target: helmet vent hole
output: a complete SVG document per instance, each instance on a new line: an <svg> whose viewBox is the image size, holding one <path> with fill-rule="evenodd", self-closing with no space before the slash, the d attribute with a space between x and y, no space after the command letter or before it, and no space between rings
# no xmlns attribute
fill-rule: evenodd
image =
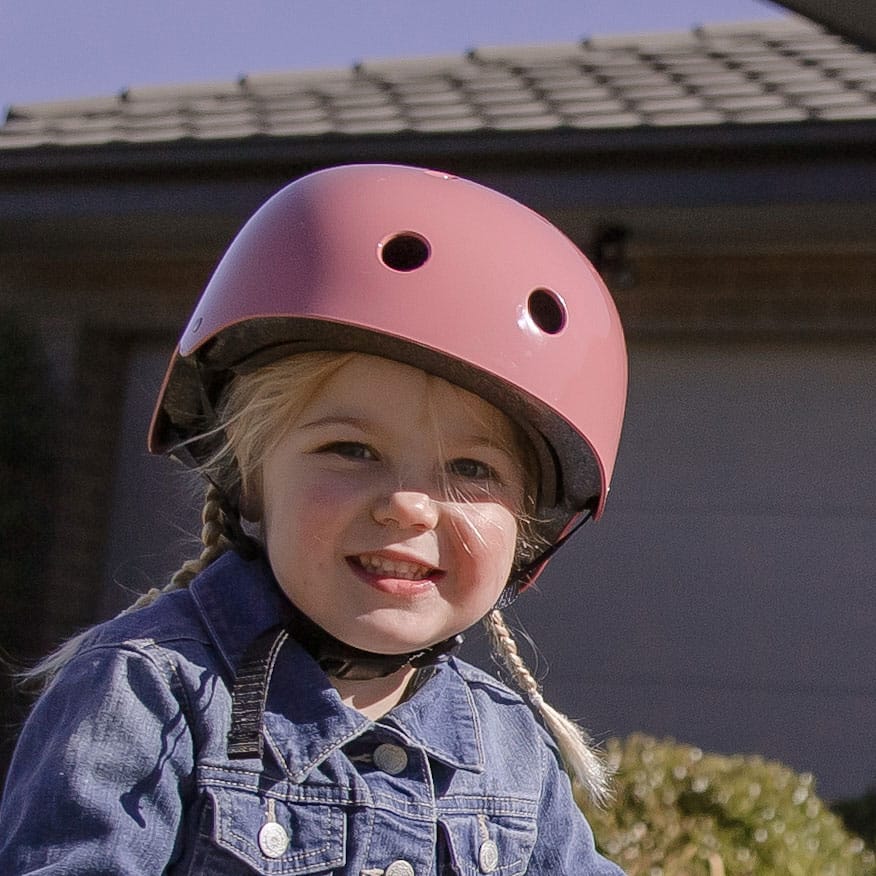
<svg viewBox="0 0 876 876"><path fill-rule="evenodd" d="M530 294L527 305L529 314L532 320L539 329L548 334L558 334L566 325L566 311L564 303L555 293L545 289L536 289Z"/></svg>
<svg viewBox="0 0 876 876"><path fill-rule="evenodd" d="M395 271L408 272L420 268L428 259L430 255L430 246L424 238L414 233L402 233L393 236L383 242L380 248L380 257L385 265Z"/></svg>

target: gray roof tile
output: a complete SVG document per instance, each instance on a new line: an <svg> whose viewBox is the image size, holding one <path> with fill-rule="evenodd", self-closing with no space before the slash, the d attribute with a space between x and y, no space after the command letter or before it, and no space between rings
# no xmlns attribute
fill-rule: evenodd
<svg viewBox="0 0 876 876"><path fill-rule="evenodd" d="M684 112L688 112L694 115L707 109L702 99L695 96L687 96L662 99L647 99L635 102L636 110L649 116L659 114L672 113L680 118Z"/></svg>
<svg viewBox="0 0 876 876"><path fill-rule="evenodd" d="M487 127L503 130L543 130L555 128L563 124L563 119L555 115L542 113L528 116L514 113L505 114L487 115Z"/></svg>
<svg viewBox="0 0 876 876"><path fill-rule="evenodd" d="M745 23L727 22L700 26L697 31L702 37L711 38L730 37L731 39L739 37L748 37L760 40L806 36L810 37L815 33L820 33L820 29L816 28L805 19L797 18L788 19L784 18L766 20Z"/></svg>
<svg viewBox="0 0 876 876"><path fill-rule="evenodd" d="M478 118L465 104L461 103L423 106L409 108L406 114L412 123L430 123L438 124L441 119Z"/></svg>
<svg viewBox="0 0 876 876"><path fill-rule="evenodd" d="M831 79L827 80L821 79L804 79L772 84L781 85L781 92L788 97L794 99L809 95L835 95L839 100L844 95L852 93L842 81ZM864 94L859 96L864 98Z"/></svg>
<svg viewBox="0 0 876 876"><path fill-rule="evenodd" d="M226 123L222 125L214 125L204 128L197 128L193 134L199 139L240 139L262 133L262 129L259 125L249 122L241 121L237 124L231 123Z"/></svg>
<svg viewBox="0 0 876 876"><path fill-rule="evenodd" d="M241 139L261 134L276 137L313 137L336 132L362 136L400 132L447 133L481 130L545 130L564 126L591 129L773 123L792 123L809 119L834 120L876 118L876 55L849 44L801 18L784 18L747 24L722 24L679 33L651 33L531 46L482 46L465 55L443 55L395 60L369 60L348 68L255 73L235 81L135 87L110 97L12 106L0 128L0 149L127 142L163 142L178 139Z"/></svg>
<svg viewBox="0 0 876 876"><path fill-rule="evenodd" d="M814 115L819 118L832 121L845 120L876 119L876 103L871 103L863 107L857 106L845 106L820 108Z"/></svg>
<svg viewBox="0 0 876 876"><path fill-rule="evenodd" d="M129 142L168 142L192 137L192 129L186 125L157 125L153 127L142 127L135 129L125 129L123 135L111 139ZM67 145L69 141L65 140L63 145Z"/></svg>
<svg viewBox="0 0 876 876"><path fill-rule="evenodd" d="M434 133L439 132L448 133L466 132L483 129L484 125L480 118L472 114L459 114L461 115L440 119L417 119L410 125L413 131Z"/></svg>
<svg viewBox="0 0 876 876"><path fill-rule="evenodd" d="M786 93L792 93L800 88L809 88L821 86L828 87L835 87L837 83L834 79L825 77L821 71L812 68L796 67L791 69L782 69L767 71L756 76L757 79L774 87L779 88Z"/></svg>
<svg viewBox="0 0 876 876"><path fill-rule="evenodd" d="M266 133L274 136L291 137L307 137L323 135L337 130L336 126L331 123L328 118L314 119L272 118L266 128Z"/></svg>
<svg viewBox="0 0 876 876"><path fill-rule="evenodd" d="M804 121L811 116L804 108L787 106L776 108L740 108L733 116L733 121L743 124L755 124L785 122L786 123Z"/></svg>
<svg viewBox="0 0 876 876"><path fill-rule="evenodd" d="M618 112L614 113L583 114L568 119L568 123L575 127L591 129L610 129L636 127L643 124L644 120L639 114L631 112Z"/></svg>
<svg viewBox="0 0 876 876"><path fill-rule="evenodd" d="M278 71L246 74L238 84L240 88L249 93L295 93L314 87L324 87L331 82L348 82L355 77L355 71L349 68Z"/></svg>
<svg viewBox="0 0 876 876"><path fill-rule="evenodd" d="M454 99L459 100L464 99L464 92L458 83L445 79L405 83L393 85L387 92L397 99L423 103Z"/></svg>
<svg viewBox="0 0 876 876"><path fill-rule="evenodd" d="M597 84L594 80L587 78L578 84L569 84L550 90L550 97L555 102L570 100L599 100L611 97L614 92L603 84Z"/></svg>
<svg viewBox="0 0 876 876"><path fill-rule="evenodd" d="M847 91L842 93L812 94L797 95L796 104L810 109L829 110L837 108L863 107L869 104L866 95Z"/></svg>
<svg viewBox="0 0 876 876"><path fill-rule="evenodd" d="M679 48L696 46L698 40L695 32L689 31L681 32L651 32L631 33L619 35L606 35L594 36L586 41L587 48L602 51L626 50L634 54L644 50L652 52L672 51Z"/></svg>
<svg viewBox="0 0 876 876"><path fill-rule="evenodd" d="M476 47L470 54L472 60L486 64L500 62L529 66L550 65L571 61L575 62L580 60L582 49L581 42L557 42L540 44L509 46L505 45Z"/></svg>
<svg viewBox="0 0 876 876"><path fill-rule="evenodd" d="M717 106L717 99L727 97L739 97L764 94L764 85L755 81L742 79L743 80L718 83L709 83L699 86L692 83L692 87L704 95L707 100Z"/></svg>
<svg viewBox="0 0 876 876"><path fill-rule="evenodd" d="M748 110L764 111L773 109L778 110L784 108L787 104L785 98L780 94L757 94L748 96L741 96L721 97L711 102L718 109L730 113Z"/></svg>
<svg viewBox="0 0 876 876"><path fill-rule="evenodd" d="M651 113L648 117L648 123L656 126L663 127L695 125L710 125L721 124L725 119L723 115L717 111L707 110L696 112L686 110L678 112L667 111Z"/></svg>
<svg viewBox="0 0 876 876"><path fill-rule="evenodd" d="M672 83L662 83L658 81L651 84L639 84L617 89L628 101L637 102L661 100L680 100L687 99L690 93L688 89L681 85Z"/></svg>
<svg viewBox="0 0 876 876"><path fill-rule="evenodd" d="M381 60L367 60L358 64L355 69L360 75L391 83L442 77L450 75L461 75L466 68L476 69L480 66L470 59L456 55L434 56Z"/></svg>
<svg viewBox="0 0 876 876"><path fill-rule="evenodd" d="M579 101L557 102L555 106L557 111L565 116L614 114L626 111L626 105L618 99L602 99L590 101Z"/></svg>

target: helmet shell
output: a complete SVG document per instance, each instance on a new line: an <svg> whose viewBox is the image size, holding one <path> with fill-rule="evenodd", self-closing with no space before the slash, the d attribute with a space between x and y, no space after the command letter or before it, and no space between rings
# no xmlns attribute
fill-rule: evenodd
<svg viewBox="0 0 876 876"><path fill-rule="evenodd" d="M627 362L622 330L615 305L595 269L573 243L543 217L500 193L447 173L394 165L350 165L318 171L289 184L266 202L245 225L225 253L185 329L162 386L149 434L150 451L167 452L210 427L211 404L231 374L307 348L353 350L397 359L443 377L485 398L522 426L534 443L540 462L539 514L551 519L552 538L585 508L601 516L617 452L626 394Z"/></svg>

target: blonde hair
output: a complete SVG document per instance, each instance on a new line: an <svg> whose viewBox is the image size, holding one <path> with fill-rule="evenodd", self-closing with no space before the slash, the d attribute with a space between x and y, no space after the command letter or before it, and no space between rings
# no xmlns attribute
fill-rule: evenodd
<svg viewBox="0 0 876 876"><path fill-rule="evenodd" d="M196 558L185 561L163 589L152 588L121 613L128 614L151 604L163 594L183 588L227 550L247 537L241 528L240 507L256 500L260 490L259 477L264 460L295 422L300 413L327 380L353 358L365 354L318 351L292 355L231 379L217 406L216 427L195 441L212 440L219 445L199 469L208 481L201 519L201 552ZM556 741L572 782L585 790L595 802L603 802L607 792L607 770L582 730L545 701L534 678L521 657L513 636L499 610L492 610L484 619L494 652L510 672L512 679L533 705ZM524 569L546 547L534 515L537 487L537 459L521 429L511 422L515 454L520 458L527 486L526 507L519 510L515 569ZM78 652L87 635L87 631L69 640L22 677L45 684Z"/></svg>

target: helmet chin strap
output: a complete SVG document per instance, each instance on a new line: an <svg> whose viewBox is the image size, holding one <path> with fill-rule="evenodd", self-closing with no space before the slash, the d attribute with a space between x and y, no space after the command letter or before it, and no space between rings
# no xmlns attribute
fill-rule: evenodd
<svg viewBox="0 0 876 876"><path fill-rule="evenodd" d="M586 509L579 520L561 537L519 570L513 571L506 586L500 595L494 607L497 610L502 610L513 604L522 591L529 585L540 570L567 541L587 522L592 519L593 509Z"/></svg>
<svg viewBox="0 0 876 876"><path fill-rule="evenodd" d="M302 646L330 678L361 681L385 677L406 667L418 669L446 661L458 650L464 638L459 634L423 649L401 654L380 654L356 648L336 638L308 617L289 601L284 623L274 626L258 637L247 649L236 672L232 690L232 707L227 749L229 758L236 759L262 757L264 750L262 727L269 686L277 656L285 643L291 638ZM262 552L266 569L270 575L270 567Z"/></svg>
<svg viewBox="0 0 876 876"><path fill-rule="evenodd" d="M336 638L292 605L291 617L284 628L293 639L298 641L329 677L341 679L359 681L385 677L406 667L420 668L446 661L463 643L463 636L458 634L426 648L400 654L386 654L371 652L354 647Z"/></svg>

